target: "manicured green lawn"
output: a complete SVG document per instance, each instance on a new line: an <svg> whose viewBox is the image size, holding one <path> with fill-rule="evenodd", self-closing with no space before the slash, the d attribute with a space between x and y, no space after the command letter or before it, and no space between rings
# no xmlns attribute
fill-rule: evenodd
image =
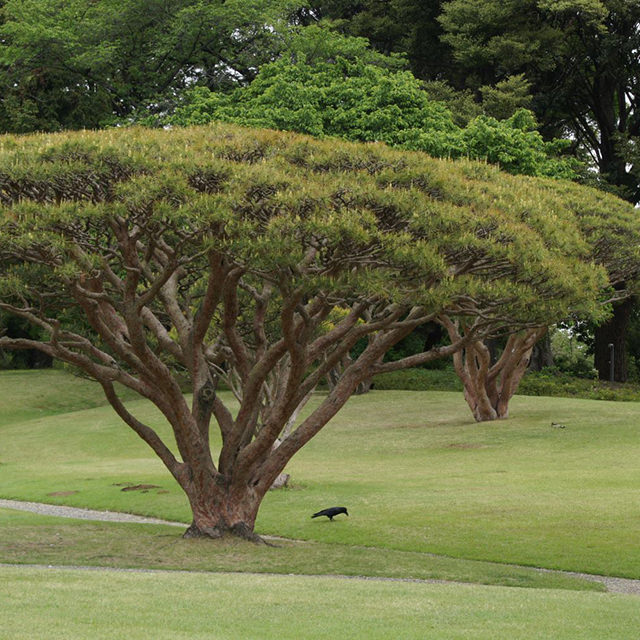
<svg viewBox="0 0 640 640"><path fill-rule="evenodd" d="M19 640L42 638L49 640L121 639L135 640L222 639L234 638L268 640L344 638L370 640L387 638L446 640L463 638L486 639L507 638L511 640L546 638L616 640L636 637L640 622L637 597L599 594L456 585L441 585L309 577L167 573L146 574L2 567L0 571L0 603L3 637Z"/></svg>
<svg viewBox="0 0 640 640"><path fill-rule="evenodd" d="M292 487L267 495L256 526L261 533L289 537L273 548L235 541L182 540L180 527L86 522L0 509L0 563L170 569L174 572L149 573L0 567L1 637L77 640L111 638L328 638L454 638L632 638L640 627L638 597L598 593L602 585L563 575L508 565L512 563L640 578L640 501L637 490L640 480L639 404L554 398L515 398L509 421L475 425L459 393L386 391L357 397L291 462ZM0 372L0 497L132 512L188 522L190 512L181 492L160 463L104 403L96 385L58 372ZM130 399L127 406L140 418L169 434L161 416L146 402ZM443 580L475 584L433 584L336 578L335 574ZM351 515L332 522L309 518L315 510L332 505L347 505ZM184 573L175 569L200 572L256 572L252 574ZM130 485L157 485L123 492ZM551 428L551 421L564 423L565 429Z"/></svg>
<svg viewBox="0 0 640 640"><path fill-rule="evenodd" d="M268 494L261 510L256 528L263 533L322 542L441 554L453 557L513 563L640 578L640 493L640 430L640 405L558 398L516 397L509 420L479 425L474 423L460 394L444 392L377 392L353 398L341 414L291 462L292 489ZM188 522L187 501L161 464L107 406L15 422L0 427L0 494L9 497L148 514ZM351 515L333 523L309 517L316 509L334 505L347 505ZM128 404L139 417L166 430L158 413L143 401ZM122 483L159 485L147 491L122 491ZM551 421L565 423L566 429L551 428ZM40 373L31 374L35 384ZM76 491L71 495L49 495Z"/></svg>

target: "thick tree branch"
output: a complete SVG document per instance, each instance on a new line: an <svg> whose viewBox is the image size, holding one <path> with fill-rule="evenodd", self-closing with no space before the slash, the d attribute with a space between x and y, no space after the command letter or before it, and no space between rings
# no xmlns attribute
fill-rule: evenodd
<svg viewBox="0 0 640 640"><path fill-rule="evenodd" d="M174 477L180 482L182 481L182 476L185 467L183 463L178 462L173 454L160 438L155 431L135 418L126 408L116 393L112 382L100 380L103 389L108 401L123 421L141 437L152 449L165 465Z"/></svg>

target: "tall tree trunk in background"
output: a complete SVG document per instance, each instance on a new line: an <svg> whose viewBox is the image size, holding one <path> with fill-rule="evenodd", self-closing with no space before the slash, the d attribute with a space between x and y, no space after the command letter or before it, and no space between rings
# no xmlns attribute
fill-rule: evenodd
<svg viewBox="0 0 640 640"><path fill-rule="evenodd" d="M540 371L545 368L554 366L554 360L551 345L551 340L548 332L534 345L529 362L529 371Z"/></svg>
<svg viewBox="0 0 640 640"><path fill-rule="evenodd" d="M609 381L611 369L611 349L609 345L613 345L614 367L614 382L625 382L628 377L628 361L626 349L626 337L633 307L636 302L635 298L630 298L615 305L612 318L605 324L595 329L595 356L594 363L600 379Z"/></svg>

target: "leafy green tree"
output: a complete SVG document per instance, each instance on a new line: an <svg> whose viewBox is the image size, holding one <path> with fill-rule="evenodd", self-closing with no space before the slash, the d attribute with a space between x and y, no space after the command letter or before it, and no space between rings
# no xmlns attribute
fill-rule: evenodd
<svg viewBox="0 0 640 640"><path fill-rule="evenodd" d="M101 383L108 400L125 423L149 445L187 495L193 514L189 536L218 536L229 533L253 539L256 514L266 492L294 454L316 435L346 402L361 381L373 374L412 366L454 353L460 343L384 363L381 357L417 327L442 315L466 320L470 339L508 327L524 327L592 310L605 273L584 260L586 245L560 192L541 191L536 181L510 176L481 163L434 160L423 154L394 151L383 145L362 145L221 125L168 131L130 128L40 136L4 136L0 149L0 310L37 326L41 337L0 337L0 349L36 349L79 368ZM368 346L346 366L335 386L295 428L289 429L292 415L316 385L365 336ZM171 427L172 437L165 440L152 424L145 424L117 397L115 382L154 402ZM233 413L216 390L217 378L233 369L237 373L239 410ZM193 393L184 397L180 372L186 373ZM221 438L210 438L211 421L217 425ZM266 383L273 372L276 386Z"/></svg>
<svg viewBox="0 0 640 640"><path fill-rule="evenodd" d="M531 83L525 78L524 74L513 75L502 81L498 82L493 86L484 86L480 87L480 92L482 96L482 107L485 114L499 119L506 119L512 116L520 109L530 109L532 105L533 99L531 95Z"/></svg>
<svg viewBox="0 0 640 640"><path fill-rule="evenodd" d="M323 29L310 26L296 42L302 43L290 55L263 66L253 82L228 94L212 92L202 86L186 92L181 103L172 115L160 121L176 125L204 124L215 119L253 126L295 131L320 137L329 136L358 141L381 141L395 147L423 151L437 157L467 157L487 160L510 172L571 178L576 176L575 163L558 155L563 142L545 143L536 129L536 123L530 111L519 110L510 118L500 121L488 116L478 116L464 128L457 125L451 112L444 104L431 100L420 82L410 72L393 69L398 60L378 55L369 60L362 54L367 51L367 40L339 37ZM323 43L322 50L310 45L318 41ZM306 54L309 50L316 52L310 59Z"/></svg>
<svg viewBox="0 0 640 640"><path fill-rule="evenodd" d="M482 85L475 74L470 74L467 68L456 60L452 47L446 41L445 32L439 20L446 2L439 0L324 0L311 0L310 20L324 20L343 33L367 38L373 48L384 53L394 53L406 56L410 69L415 76L437 89L432 96L445 101L456 116L460 111L467 114L466 124L470 118L469 114L477 115L481 113L502 120L510 117L520 108L531 108L532 99L530 83L522 74L513 75L496 82L492 77L491 84Z"/></svg>
<svg viewBox="0 0 640 640"><path fill-rule="evenodd" d="M559 155L568 145L568 141L559 139L546 143L537 130L537 123L532 112L520 108L510 117L501 121L489 116L478 116L461 132L467 156L474 158L483 158L510 173L569 179L578 179L579 164L570 158L563 158Z"/></svg>
<svg viewBox="0 0 640 640"><path fill-rule="evenodd" d="M468 125L471 120L480 115L484 114L481 106L476 100L472 92L468 90L458 90L453 88L447 81L436 80L434 81L424 81L422 86L429 98L434 101L443 103L451 112L455 123L462 128Z"/></svg>
<svg viewBox="0 0 640 640"><path fill-rule="evenodd" d="M593 365L593 353L590 353L588 345L580 340L570 329L564 328L555 328L550 337L551 345L554 361L554 365L559 371L568 373L573 376L584 378L593 378L596 374Z"/></svg>
<svg viewBox="0 0 640 640"><path fill-rule="evenodd" d="M249 3L239 0L100 0L7 0L3 9L4 24L0 28L0 82L4 90L0 111L0 128L5 131L19 132L99 127L114 117L122 117L151 102L160 100L198 81L208 86L218 87L252 80L258 65L271 59L282 48L282 34L287 29L289 13L298 5L290 0L260 0Z"/></svg>
<svg viewBox="0 0 640 640"><path fill-rule="evenodd" d="M622 189L622 195L636 203L640 197L639 182L634 166L629 166L625 143L640 134L640 116L638 112L638 64L637 51L640 44L640 4L616 0L568 0L560 3L547 0L527 0L523 2L506 2L471 0L452 0L444 5L440 20L446 32L444 38L451 46L458 64L468 73L468 83L493 85L515 74L522 74L531 85L535 111L544 126L554 131L569 130L590 154L599 172L609 183Z"/></svg>
<svg viewBox="0 0 640 640"><path fill-rule="evenodd" d="M385 54L398 53L406 55L412 72L417 77L424 80L450 79L455 70L449 46L440 40L443 30L437 19L441 12L442 0L310 0L311 12L307 22L319 20L329 21L338 30L347 35L367 38L373 48Z"/></svg>

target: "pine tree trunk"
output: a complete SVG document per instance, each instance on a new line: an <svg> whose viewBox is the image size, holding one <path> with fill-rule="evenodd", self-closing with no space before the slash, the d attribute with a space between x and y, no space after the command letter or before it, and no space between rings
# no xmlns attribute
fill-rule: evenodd
<svg viewBox="0 0 640 640"><path fill-rule="evenodd" d="M239 487L228 486L211 478L203 482L191 482L185 489L192 509L193 521L184 534L185 538L205 537L212 538L219 538L229 535L238 537L255 542L264 542L254 531L255 521L260 503L263 496L249 486Z"/></svg>
<svg viewBox="0 0 640 640"><path fill-rule="evenodd" d="M464 397L472 412L475 422L482 422L495 420L504 416L499 416L489 397L486 386L480 380L464 384Z"/></svg>
<svg viewBox="0 0 640 640"><path fill-rule="evenodd" d="M476 421L481 422L507 418L509 413L509 403L516 390L527 368L533 347L546 331L546 326L510 335L505 347L497 362L493 363L489 347L483 341L477 341L467 344L463 351L454 354L454 366L457 374L463 383L465 400L469 406ZM448 327L452 340L460 335L454 323L449 323Z"/></svg>

